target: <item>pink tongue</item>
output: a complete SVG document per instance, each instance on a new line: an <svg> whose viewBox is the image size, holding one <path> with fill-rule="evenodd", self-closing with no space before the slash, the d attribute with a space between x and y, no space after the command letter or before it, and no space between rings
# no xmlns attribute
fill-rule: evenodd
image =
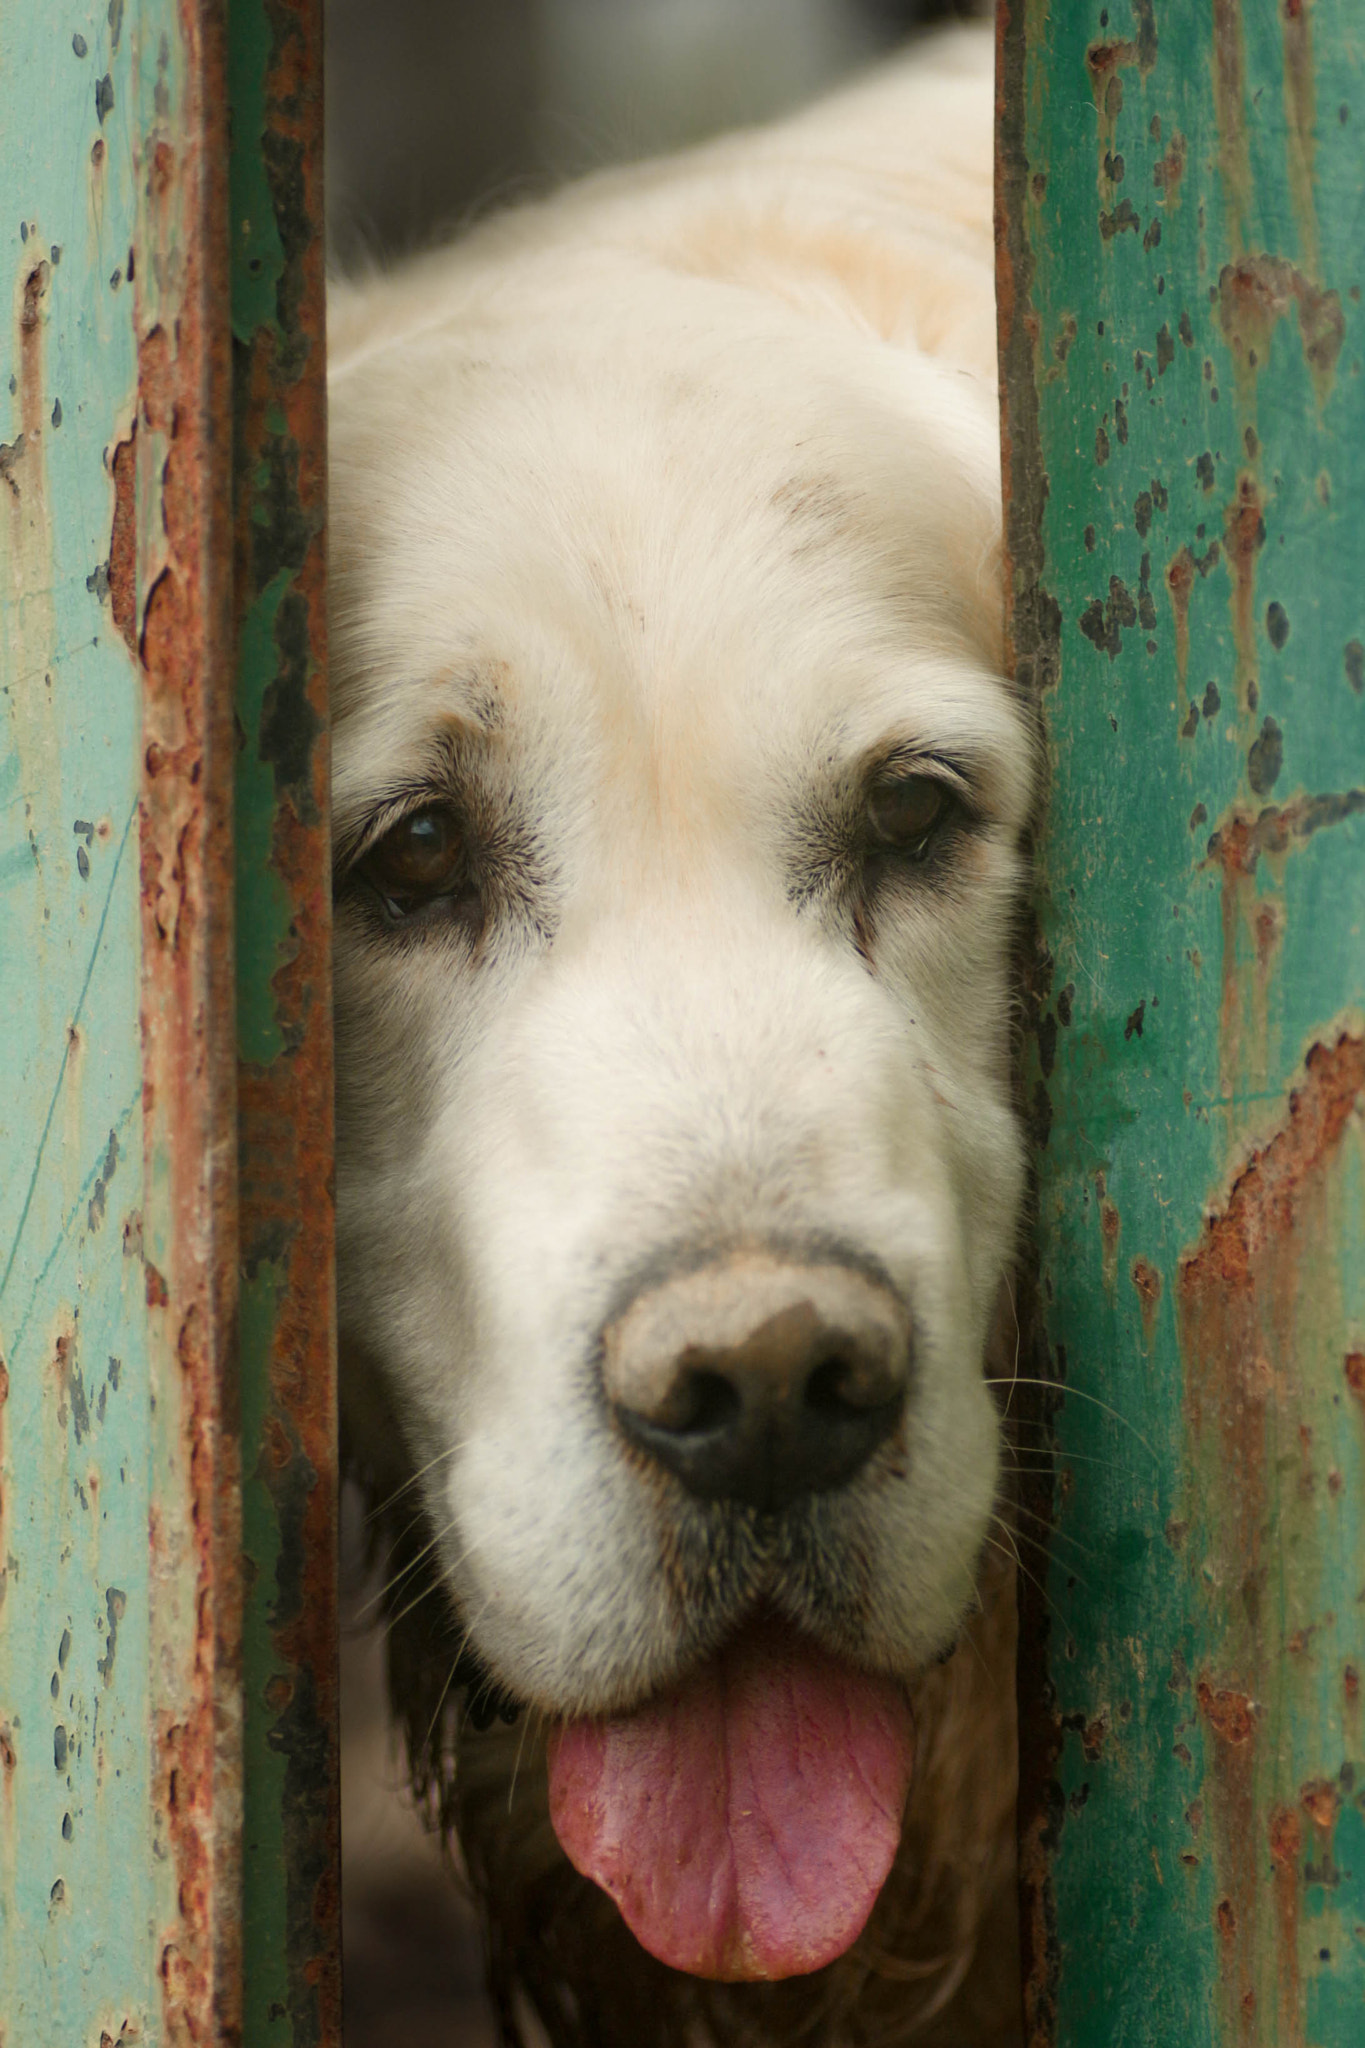
<svg viewBox="0 0 1365 2048"><path fill-rule="evenodd" d="M634 1935L651 1954L677 1969L712 1979L775 1979L813 1971L845 1951L861 1931L895 1857L913 1762L914 1730L908 1702L894 1682L853 1672L802 1640L767 1628L747 1634L665 1696L618 1720L572 1720L552 1734L549 1751L550 1816L562 1847L575 1866L613 1897Z"/></svg>

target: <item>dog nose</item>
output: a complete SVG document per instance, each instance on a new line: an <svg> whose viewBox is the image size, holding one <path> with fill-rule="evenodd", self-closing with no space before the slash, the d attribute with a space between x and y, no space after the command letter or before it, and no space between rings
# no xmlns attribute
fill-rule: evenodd
<svg viewBox="0 0 1365 2048"><path fill-rule="evenodd" d="M804 1495L832 1490L849 1482L896 1428L903 1410L911 1363L911 1324L905 1306L890 1288L848 1266L832 1262L809 1265L756 1253L718 1260L640 1294L604 1333L603 1376L616 1419L626 1437L701 1499L735 1501L772 1513Z"/></svg>

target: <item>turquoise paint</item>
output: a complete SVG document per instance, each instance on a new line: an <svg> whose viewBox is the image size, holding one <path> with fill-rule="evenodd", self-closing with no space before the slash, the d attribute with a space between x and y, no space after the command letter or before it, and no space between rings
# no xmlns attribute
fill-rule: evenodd
<svg viewBox="0 0 1365 2048"><path fill-rule="evenodd" d="M222 893L221 778L213 689L226 561L198 565L162 501L168 457L193 504L227 446L227 421L195 413L213 362L222 249L214 247L214 150L225 146L216 10L182 12L166 0L96 0L66 16L17 7L0 16L0 70L9 106L26 112L0 139L12 288L0 370L0 858L0 1726L0 2043L16 2048L237 2038L239 1937L245 1952L247 2041L336 2042L334 1415L330 1373L330 1098L322 697L314 645L321 612L320 14L307 0L229 9L236 391L245 420L260 388L277 393L238 445L239 489L252 495L238 568L243 752L238 782L243 1084L257 1122L243 1138L241 1357L244 1504L234 1489L231 1227L215 1202L226 1181L225 1114L218 987L231 925ZM113 454L137 419L135 495L124 509L136 554L136 623L164 565L184 606L150 693L110 609ZM153 934L138 888L149 845L163 903L190 902L192 929ZM246 1522L247 1714L240 1728L235 1604L238 1506ZM191 765L143 766L149 732L178 748L181 692L194 735L215 740ZM310 1127L294 1190L273 1139L302 1090ZM269 523L281 462L295 501L282 552ZM246 1897L239 1857L238 1770L246 1771ZM293 786L269 754L285 730ZM163 380L183 377L171 430ZM149 343L139 410L138 337Z"/></svg>
<svg viewBox="0 0 1365 2048"><path fill-rule="evenodd" d="M5 898L0 930L0 1357L9 1386L0 1421L0 2038L30 2048L118 2037L125 2022L157 2041L149 1743L147 1352L142 1264L135 1254L143 1199L136 805L141 773L141 703L136 669L112 620L99 569L108 559L114 493L105 455L127 431L136 395L133 300L124 275L134 234L138 48L127 19L116 41L103 3L65 9L7 8L0 16L0 70L11 112L0 146L9 317L0 336L0 442L7 444L0 490L0 868ZM113 97L100 120L95 92L107 76Z"/></svg>
<svg viewBox="0 0 1365 2048"><path fill-rule="evenodd" d="M1347 1367L1365 1341L1365 1227L1359 1111L1316 1148L1303 1135L1337 1085L1352 1089L1365 1015L1365 710L1348 649L1365 634L1365 29L1347 0L1286 7L1046 6L1031 0L1025 90L1026 208L1041 474L1015 483L1044 548L1041 583L1059 607L1057 680L1043 697L1053 784L1041 914L1045 951L1031 1082L1039 1131L1041 1273L1047 1341L1059 1379L1057 1530L1046 1579L1048 1719L1059 1747L1042 1851L1055 1936L1040 2037L1082 2048L1258 2042L1338 2048L1365 2022L1365 1740L1352 1673L1365 1682L1365 1408ZM1218 103L1218 49L1236 66L1239 21L1244 79ZM1204 1219L1242 1213L1252 1224L1210 1244ZM1263 834L1256 860L1230 861L1233 834ZM1182 549L1189 549L1188 652L1182 664ZM1227 1265L1239 1242L1252 1250L1245 1279ZM1249 543L1239 612L1238 533Z"/></svg>

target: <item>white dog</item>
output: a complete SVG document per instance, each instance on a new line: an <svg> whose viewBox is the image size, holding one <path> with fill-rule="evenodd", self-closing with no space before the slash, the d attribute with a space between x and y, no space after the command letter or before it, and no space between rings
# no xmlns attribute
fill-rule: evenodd
<svg viewBox="0 0 1365 2048"><path fill-rule="evenodd" d="M775 128L590 182L482 227L453 248L335 295L331 353L340 1302L350 1451L380 1495L402 1482L395 1680L420 1784L435 1786L487 1897L503 2010L527 1999L557 2043L1014 2040L1012 1588L990 1545L1002 1493L1002 1427L987 1354L1014 1254L1023 1169L1010 1077L1011 950L1038 774L1032 719L1001 677L1000 511L991 238L991 48L984 32L942 34L877 78ZM455 1776L445 1733L467 1691L478 1723L528 1707L520 1727L469 1735Z"/></svg>

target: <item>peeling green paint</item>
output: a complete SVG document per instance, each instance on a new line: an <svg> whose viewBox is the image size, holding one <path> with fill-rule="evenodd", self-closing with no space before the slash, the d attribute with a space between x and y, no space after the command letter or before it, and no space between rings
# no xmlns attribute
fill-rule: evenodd
<svg viewBox="0 0 1365 2048"><path fill-rule="evenodd" d="M238 341L228 384L228 157L220 12L151 0L94 0L59 21L42 7L0 11L0 78L28 117L0 133L11 287L0 351L0 986L6 999L0 1049L0 2041L35 2048L136 2040L155 2048L241 2041L244 1961L248 2042L337 2043L334 1611L325 718L321 666L323 462L318 8L283 0L230 9L228 67L242 87L232 164L257 220L238 240ZM241 636L237 837L242 957L240 1162L232 1157L231 639ZM234 586L227 423L233 393L240 497ZM237 1386L237 1177L241 1188L241 1383ZM239 1626L243 1573L251 1580L244 1681ZM251 1839L241 1858L243 1765Z"/></svg>
<svg viewBox="0 0 1365 2048"><path fill-rule="evenodd" d="M280 605L293 580L291 569L281 568L251 606L241 626L238 644L238 717L242 740L237 764L236 841L238 872L247 885L250 914L241 918L238 933L238 1039L240 1058L267 1065L286 1050L276 1005L272 978L290 954L291 903L287 890L272 866L275 791L273 773L262 757L261 740L263 701L274 680L277 666L275 627Z"/></svg>
<svg viewBox="0 0 1365 2048"><path fill-rule="evenodd" d="M240 1166L242 1190L243 1542L249 1582L244 1637L245 1731L244 1917L246 2038L254 2048L317 2048L340 2042L337 1864L335 1569L336 1454L331 1249L330 919L323 599L325 436L322 293L320 7L267 0L231 0L229 73L233 143L230 187L238 624L236 842Z"/></svg>
<svg viewBox="0 0 1365 2048"><path fill-rule="evenodd" d="M0 14L0 78L41 80L42 122L8 123L0 139L6 315L0 334L0 790L0 1490L0 2039L33 2044L84 2041L97 2015L150 2027L158 2006L151 1944L150 1797L145 1309L140 1264L128 1256L124 1232L143 1209L137 844L128 850L141 772L137 679L95 572L108 558L114 488L103 456L130 417L137 380L131 297L110 284L135 235L136 53L115 43L103 4L70 14L88 53L81 59L38 9ZM110 1588L120 1589L117 1663L110 1635ZM113 97L99 120L95 81L108 77Z"/></svg>
<svg viewBox="0 0 1365 2048"><path fill-rule="evenodd" d="M1044 1781L1024 1815L1031 2041L1111 2048L1268 2042L1318 2048L1356 2038L1365 2008L1365 1739L1358 1694L1365 1663L1365 1414L1349 1361L1365 1348L1365 1208L1358 1095L1365 1074L1365 715L1346 651L1365 631L1365 27L1346 0L1303 6L1008 3L1004 50L1018 100L1009 176L1005 322L1015 636L1024 673L1040 690L1052 771L1030 1091L1039 1162L1040 1286L1057 1458L1054 1543L1031 1619L1047 1644L1028 1710Z"/></svg>

